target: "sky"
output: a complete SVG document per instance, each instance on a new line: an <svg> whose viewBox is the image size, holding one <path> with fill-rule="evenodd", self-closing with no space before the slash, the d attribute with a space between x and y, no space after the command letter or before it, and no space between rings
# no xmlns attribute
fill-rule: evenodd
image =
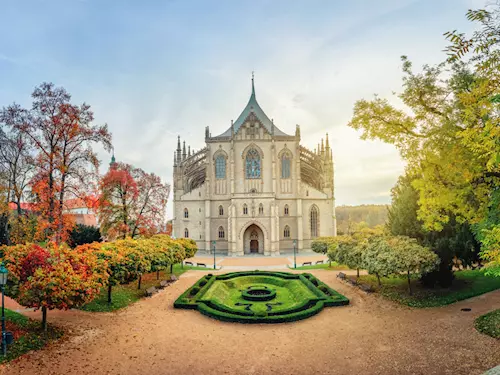
<svg viewBox="0 0 500 375"><path fill-rule="evenodd" d="M435 64L444 60L446 41L442 33L453 30L470 31L474 26L465 19L466 10L484 7L485 0L303 0L222 0L202 1L180 0L113 0L0 0L0 108L15 102L27 107L31 105L30 94L42 81L66 88L75 104L89 103L94 111L96 123L107 123L112 134L116 158L158 175L166 182L172 182L174 152L178 135L196 150L204 147L204 129L208 125L213 136L224 132L243 110L250 96L252 71L254 71L257 100L266 113L283 132L294 134L296 123L301 125L301 144L313 150L328 131L335 164L336 205L380 204L390 202L390 190L404 170L404 163L393 146L359 139L360 133L347 126L356 100L373 98L376 93L398 106L402 105L395 95L401 88L401 55L407 55L417 70L424 64ZM101 173L107 169L111 155L98 147L98 154L102 162ZM171 200L167 208L167 217L173 216Z"/></svg>

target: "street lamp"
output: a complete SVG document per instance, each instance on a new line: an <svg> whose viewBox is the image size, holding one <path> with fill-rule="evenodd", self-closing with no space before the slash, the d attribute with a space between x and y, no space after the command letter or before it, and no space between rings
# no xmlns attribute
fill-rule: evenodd
<svg viewBox="0 0 500 375"><path fill-rule="evenodd" d="M293 240L293 244L294 256L294 270L296 267L296 245L297 241L295 240Z"/></svg>
<svg viewBox="0 0 500 375"><path fill-rule="evenodd" d="M216 269L216 252L215 254L216 250L216 241L214 240L212 241L213 249L214 263L213 267L215 271Z"/></svg>
<svg viewBox="0 0 500 375"><path fill-rule="evenodd" d="M6 332L5 321L4 298L4 290L5 286L7 283L8 275L8 271L4 266L3 262L1 263L0 264L0 282L2 294L2 313L1 317L2 329L2 345L3 355L5 358L6 354L7 339Z"/></svg>

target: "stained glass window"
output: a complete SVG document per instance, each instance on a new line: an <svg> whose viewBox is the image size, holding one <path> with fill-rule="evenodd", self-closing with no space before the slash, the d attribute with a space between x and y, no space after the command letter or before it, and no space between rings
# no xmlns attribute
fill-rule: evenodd
<svg viewBox="0 0 500 375"><path fill-rule="evenodd" d="M243 214L246 215L248 214L248 206L245 204L244 203L243 210Z"/></svg>
<svg viewBox="0 0 500 375"><path fill-rule="evenodd" d="M225 237L225 232L223 227L221 225L218 230L218 235L219 239L224 239Z"/></svg>
<svg viewBox="0 0 500 375"><path fill-rule="evenodd" d="M224 211L223 206L219 206L219 216L223 216L224 215Z"/></svg>
<svg viewBox="0 0 500 375"><path fill-rule="evenodd" d="M290 178L290 157L288 153L284 153L282 157L282 161L281 176L283 179L287 179Z"/></svg>
<svg viewBox="0 0 500 375"><path fill-rule="evenodd" d="M189 238L189 232L187 228L185 228L184 232L184 236L185 238Z"/></svg>
<svg viewBox="0 0 500 375"><path fill-rule="evenodd" d="M254 149L250 149L247 154L246 159L246 178L249 179L257 179L261 177L261 163L260 156L257 150Z"/></svg>
<svg viewBox="0 0 500 375"><path fill-rule="evenodd" d="M184 218L189 218L189 212L187 208L185 208L184 211Z"/></svg>
<svg viewBox="0 0 500 375"><path fill-rule="evenodd" d="M289 206L287 205L285 205L284 209L284 213L287 217L289 214Z"/></svg>
<svg viewBox="0 0 500 375"><path fill-rule="evenodd" d="M263 215L264 212L264 208L262 204L260 204L259 207L259 215Z"/></svg>
<svg viewBox="0 0 500 375"><path fill-rule="evenodd" d="M310 212L310 220L311 238L315 238L318 237L319 217L319 211L317 207L318 206L313 205Z"/></svg>
<svg viewBox="0 0 500 375"><path fill-rule="evenodd" d="M225 179L226 177L226 160L224 156L223 155L219 155L216 159L216 166L215 164L216 172L216 178L219 179Z"/></svg>

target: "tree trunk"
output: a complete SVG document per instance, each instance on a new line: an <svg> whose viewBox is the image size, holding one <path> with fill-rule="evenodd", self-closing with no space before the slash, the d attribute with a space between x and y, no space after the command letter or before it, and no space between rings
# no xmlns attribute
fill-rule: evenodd
<svg viewBox="0 0 500 375"><path fill-rule="evenodd" d="M409 294L412 295L413 295L411 285L410 275L410 271L408 269L407 274L408 286L409 290Z"/></svg>
<svg viewBox="0 0 500 375"><path fill-rule="evenodd" d="M42 308L42 328L45 333L47 332L47 309L44 305Z"/></svg>
<svg viewBox="0 0 500 375"><path fill-rule="evenodd" d="M361 277L360 276L360 271L359 273L360 269L358 267L357 269L357 278Z"/></svg>
<svg viewBox="0 0 500 375"><path fill-rule="evenodd" d="M141 288L142 274L140 274L138 280L138 290L142 289Z"/></svg>
<svg viewBox="0 0 500 375"><path fill-rule="evenodd" d="M110 284L108 284L108 304L111 304L112 302L112 285Z"/></svg>
<svg viewBox="0 0 500 375"><path fill-rule="evenodd" d="M171 264L170 267L170 273L173 274L173 264Z"/></svg>
<svg viewBox="0 0 500 375"><path fill-rule="evenodd" d="M381 286L381 282L380 277L378 273L376 273L376 276L378 281L378 285Z"/></svg>
<svg viewBox="0 0 500 375"><path fill-rule="evenodd" d="M157 275L157 280L159 280L160 276L160 272L158 269L156 273Z"/></svg>

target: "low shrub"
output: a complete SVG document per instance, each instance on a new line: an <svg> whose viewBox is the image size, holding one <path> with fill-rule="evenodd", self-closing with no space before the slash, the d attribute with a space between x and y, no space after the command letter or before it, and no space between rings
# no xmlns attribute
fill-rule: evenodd
<svg viewBox="0 0 500 375"><path fill-rule="evenodd" d="M200 286L198 287L202 287L207 284L207 281L205 280L201 280L198 285Z"/></svg>
<svg viewBox="0 0 500 375"><path fill-rule="evenodd" d="M200 288L195 286L196 287L193 287L190 291L190 295L194 296L195 295L199 292Z"/></svg>

